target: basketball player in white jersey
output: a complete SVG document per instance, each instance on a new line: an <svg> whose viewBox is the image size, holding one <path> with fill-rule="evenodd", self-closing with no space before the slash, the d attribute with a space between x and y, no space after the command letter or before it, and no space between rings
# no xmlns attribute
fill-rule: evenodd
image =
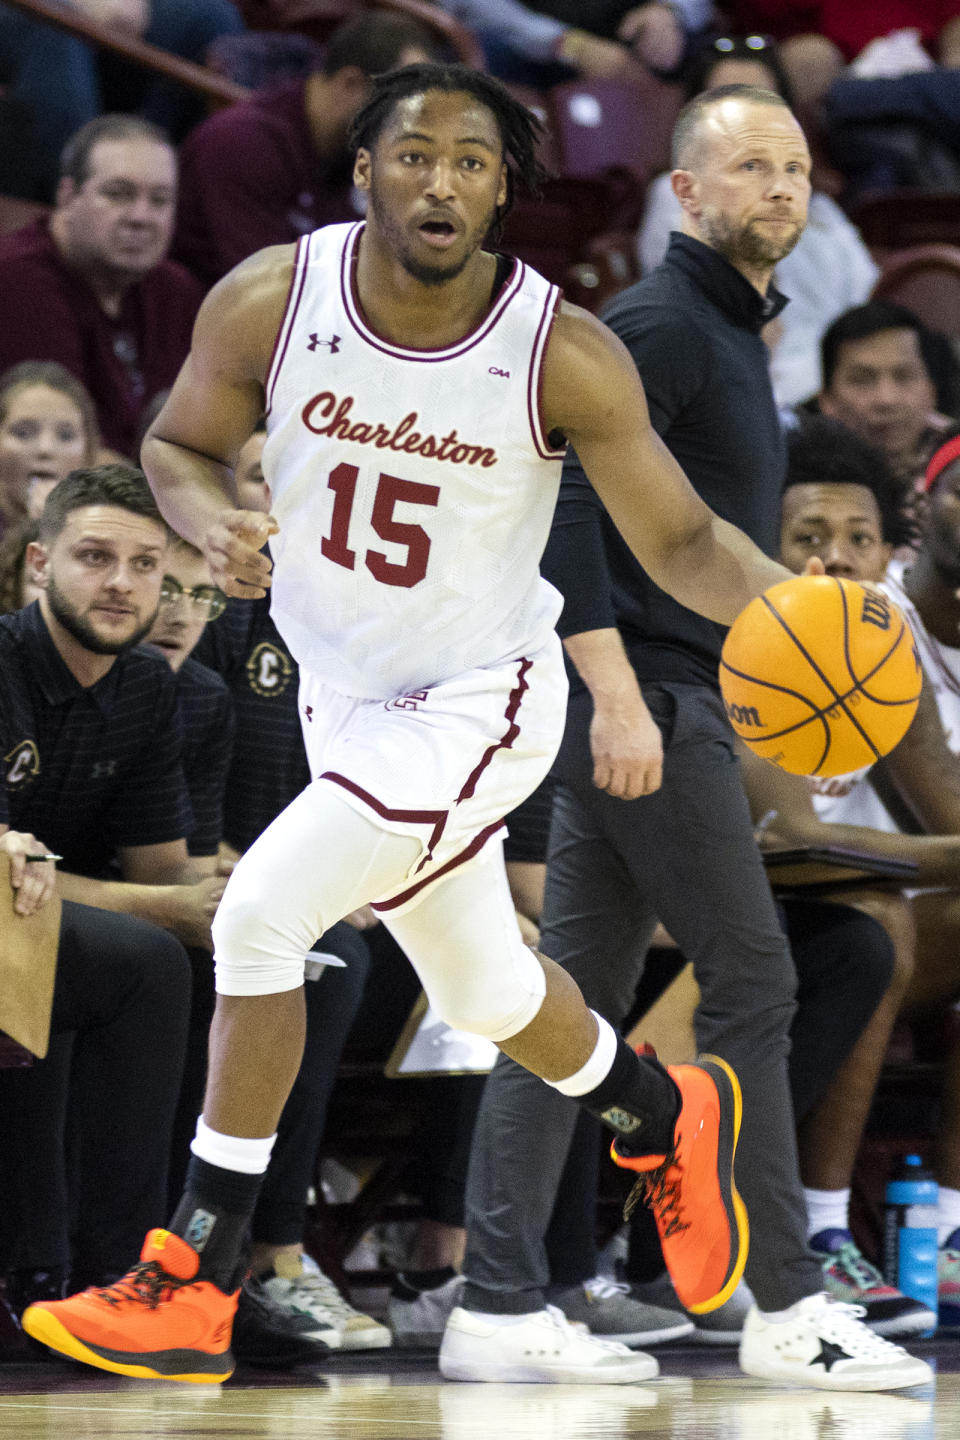
<svg viewBox="0 0 960 1440"><path fill-rule="evenodd" d="M889 559L899 541L895 482L884 483L885 463L866 442L831 421L814 420L792 439L781 535L781 558L798 573L815 554L832 576L876 583L904 610L926 675L918 714L903 740L883 761L853 774L815 782L788 775L750 756L744 763L744 779L754 814L769 816L767 835L784 844L835 843L917 863L917 890L844 892L843 899L872 913L888 928L897 950L897 970L886 996L801 1135L801 1165L811 1211L811 1243L833 1270L837 1297L883 1310L879 1274L850 1248L848 1209L850 1176L895 1018L940 1012L960 997L960 522L960 439L948 439L929 461L919 549L911 563ZM940 1185L939 1217L940 1325L960 1327L960 1080L960 1050L948 1062L938 1125L935 1165Z"/></svg>
<svg viewBox="0 0 960 1440"><path fill-rule="evenodd" d="M669 1071L631 1051L556 965L523 946L504 877L499 822L547 773L564 725L565 680L554 623L560 598L538 573L567 442L572 443L626 540L652 576L680 601L722 623L787 572L705 506L651 428L635 368L618 339L531 270L481 248L486 234L507 209L512 185L535 178L536 120L490 77L458 67L416 66L381 77L356 123L356 184L370 200L366 223L328 228L245 261L210 294L197 321L192 352L145 444L142 461L166 519L205 553L216 582L231 595L261 596L271 581L262 548L269 536L276 565L272 613L302 671L301 712L314 781L238 862L215 922L218 1007L211 1034L209 1082L184 1198L167 1230L150 1232L139 1264L115 1287L28 1310L24 1328L55 1349L120 1374L218 1381L233 1368L228 1344L246 1225L302 1049L304 958L319 934L345 914L370 901L415 965L433 1007L450 1025L490 1037L520 1063L609 1121L621 1162L638 1171L660 1225L667 1262L685 1305L706 1311L733 1293L747 1252L747 1220L731 1179L740 1097L730 1067L712 1057ZM655 1375L656 1361L573 1331L555 1310L533 1317L543 1343L569 1363L570 1378L616 1383ZM263 467L274 501L272 518L236 508L231 467L264 408L268 418ZM660 783L653 759L645 786Z"/></svg>

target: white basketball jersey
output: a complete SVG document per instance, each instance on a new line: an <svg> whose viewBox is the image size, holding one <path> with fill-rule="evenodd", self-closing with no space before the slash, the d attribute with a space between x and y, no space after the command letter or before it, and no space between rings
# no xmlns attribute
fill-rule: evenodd
<svg viewBox="0 0 960 1440"><path fill-rule="evenodd" d="M903 586L903 577L907 564L901 560L893 560L888 567L883 587L904 612L911 627L923 669L935 693L941 721L949 748L955 753L960 753L960 647L945 646L930 635Z"/></svg>
<svg viewBox="0 0 960 1440"><path fill-rule="evenodd" d="M267 378L267 434L262 463L281 531L270 543L275 564L271 613L298 664L341 693L368 699L390 699L475 668L501 663L544 645L560 613L561 597L538 573L558 491L563 450L551 446L540 421L539 392L544 351L560 298L558 289L518 260L477 329L440 351L406 349L386 341L367 325L355 296L353 265L364 224L325 226L299 241L288 304Z"/></svg>
<svg viewBox="0 0 960 1440"><path fill-rule="evenodd" d="M903 586L905 562L893 559L889 565L881 587L902 610L910 626L924 672L934 689L941 720L949 747L955 753L960 753L960 647L946 647L930 635ZM857 824L894 833L899 828L868 781L871 766L850 775L814 782L814 804L819 818L828 822Z"/></svg>

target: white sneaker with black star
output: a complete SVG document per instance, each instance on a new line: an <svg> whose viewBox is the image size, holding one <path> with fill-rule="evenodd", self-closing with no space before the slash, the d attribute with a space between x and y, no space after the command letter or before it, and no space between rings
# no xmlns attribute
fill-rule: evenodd
<svg viewBox="0 0 960 1440"><path fill-rule="evenodd" d="M766 1319L754 1305L745 1322L739 1353L740 1368L747 1374L757 1378L825 1390L878 1391L922 1385L934 1378L930 1365L872 1331L863 1322L864 1308L836 1302L823 1293L804 1298L792 1307L788 1318L776 1321Z"/></svg>

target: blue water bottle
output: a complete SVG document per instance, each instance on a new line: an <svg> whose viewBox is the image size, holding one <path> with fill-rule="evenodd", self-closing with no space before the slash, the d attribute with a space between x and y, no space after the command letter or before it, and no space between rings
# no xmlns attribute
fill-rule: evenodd
<svg viewBox="0 0 960 1440"><path fill-rule="evenodd" d="M886 1187L884 1264L886 1281L936 1314L938 1307L938 1240L937 1219L938 1183L924 1167L920 1156L911 1153L905 1157ZM935 1333L932 1329L922 1333L929 1335Z"/></svg>

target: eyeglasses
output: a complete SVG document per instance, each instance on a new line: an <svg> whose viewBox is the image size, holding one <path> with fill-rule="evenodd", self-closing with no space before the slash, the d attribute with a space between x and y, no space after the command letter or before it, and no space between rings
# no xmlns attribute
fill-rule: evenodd
<svg viewBox="0 0 960 1440"><path fill-rule="evenodd" d="M752 34L745 36L723 36L715 37L712 42L713 49L725 56L737 51L761 52L773 46L774 42L771 37L757 34Z"/></svg>
<svg viewBox="0 0 960 1440"><path fill-rule="evenodd" d="M224 612L227 602L227 597L221 589L214 585L207 584L184 588L174 576L164 575L160 592L160 604L165 607L172 607L182 599L188 600L194 610L201 613L205 622L215 620Z"/></svg>

